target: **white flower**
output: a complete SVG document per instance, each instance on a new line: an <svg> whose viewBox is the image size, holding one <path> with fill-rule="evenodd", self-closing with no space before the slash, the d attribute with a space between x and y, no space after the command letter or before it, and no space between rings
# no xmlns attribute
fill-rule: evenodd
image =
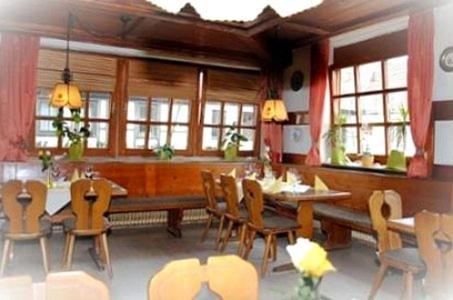
<svg viewBox="0 0 453 300"><path fill-rule="evenodd" d="M300 272L304 271L300 269L301 261L303 260L312 246L311 241L308 239L302 238L298 238L295 244L291 245L288 245L286 248L291 258L293 264L296 269Z"/></svg>

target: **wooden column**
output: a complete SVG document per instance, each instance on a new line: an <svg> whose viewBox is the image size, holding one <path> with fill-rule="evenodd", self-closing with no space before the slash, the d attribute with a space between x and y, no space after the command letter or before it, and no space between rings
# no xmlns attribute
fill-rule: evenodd
<svg viewBox="0 0 453 300"><path fill-rule="evenodd" d="M121 144L125 143L125 130L119 131L126 128L126 117L128 90L129 66L129 60L124 58L120 58L117 62L117 67L116 82L112 106L112 117L114 118L114 122L111 122L110 139L115 143L112 145L115 157L119 155L124 154L124 148Z"/></svg>

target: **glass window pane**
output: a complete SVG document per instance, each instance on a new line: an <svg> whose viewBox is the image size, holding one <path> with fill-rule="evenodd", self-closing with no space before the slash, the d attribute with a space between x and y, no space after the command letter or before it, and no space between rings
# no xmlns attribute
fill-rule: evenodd
<svg viewBox="0 0 453 300"><path fill-rule="evenodd" d="M254 149L255 130L253 129L241 129L240 133L244 135L248 140L249 141L244 141L240 143L240 145L239 150L244 151L253 151Z"/></svg>
<svg viewBox="0 0 453 300"><path fill-rule="evenodd" d="M147 119L148 99L145 97L130 97L128 101L128 104L127 119L133 121L146 121Z"/></svg>
<svg viewBox="0 0 453 300"><path fill-rule="evenodd" d="M359 107L360 122L364 123L371 123L384 122L384 117L383 98L381 93L377 95L373 95L360 97L358 101Z"/></svg>
<svg viewBox="0 0 453 300"><path fill-rule="evenodd" d="M204 124L215 125L221 124L220 123L221 103L219 102L212 102L208 101L205 105L204 116Z"/></svg>
<svg viewBox="0 0 453 300"><path fill-rule="evenodd" d="M51 90L49 89L42 88L38 88L37 92L36 111L36 115L39 116L55 116L57 115L57 111L58 109L51 106L50 107L49 101L50 103Z"/></svg>
<svg viewBox="0 0 453 300"><path fill-rule="evenodd" d="M110 94L108 93L104 93L92 92L94 93L90 93L89 104L88 102L89 108L89 118L100 119L109 119L110 117Z"/></svg>
<svg viewBox="0 0 453 300"><path fill-rule="evenodd" d="M344 127L343 130L343 140L345 147L346 154L347 153L358 153L357 136L357 131L356 127Z"/></svg>
<svg viewBox="0 0 453 300"><path fill-rule="evenodd" d="M255 105L242 105L242 117L241 122L242 126L255 126L256 124L256 112L257 110Z"/></svg>
<svg viewBox="0 0 453 300"><path fill-rule="evenodd" d="M237 126L238 125L239 117L239 104L227 103L225 103L224 106L223 125L233 125Z"/></svg>
<svg viewBox="0 0 453 300"><path fill-rule="evenodd" d="M90 125L90 135L87 140L87 147L90 148L104 148L102 149L108 148L109 128L109 124L106 122L91 122Z"/></svg>
<svg viewBox="0 0 453 300"><path fill-rule="evenodd" d="M166 98L152 98L151 105L151 111L150 120L156 122L168 122L169 114L169 100Z"/></svg>
<svg viewBox="0 0 453 300"><path fill-rule="evenodd" d="M349 68L344 68L340 70L340 94L344 95L345 94L350 94L355 92L354 73L354 68L352 67L347 67Z"/></svg>
<svg viewBox="0 0 453 300"><path fill-rule="evenodd" d="M381 62L372 62L374 63L369 63L358 66L359 91L361 92L381 90L383 88L382 83L382 73Z"/></svg>
<svg viewBox="0 0 453 300"><path fill-rule="evenodd" d="M411 130L409 125L407 126L406 127L406 137L404 141L398 138L400 135L401 127L399 126L393 126L389 127L390 150L397 150L402 151L403 147L406 156L413 156L415 153L415 146L412 139Z"/></svg>
<svg viewBox="0 0 453 300"><path fill-rule="evenodd" d="M217 150L219 141L220 130L219 128L205 127L203 129L202 150Z"/></svg>
<svg viewBox="0 0 453 300"><path fill-rule="evenodd" d="M402 108L403 109L407 112L408 108L407 96L407 92L405 91L403 92L389 93L388 96L387 106L388 108L388 121L391 122L399 122L403 121L403 117L401 113ZM407 116L407 121L410 121L409 120Z"/></svg>
<svg viewBox="0 0 453 300"><path fill-rule="evenodd" d="M339 101L339 116L344 118L346 124L354 123L357 123L356 111L356 107L355 98L353 97L349 97L345 98L340 98Z"/></svg>
<svg viewBox="0 0 453 300"><path fill-rule="evenodd" d="M153 149L157 147L165 145L167 142L168 126L164 125L151 125L150 128L148 147L148 148Z"/></svg>
<svg viewBox="0 0 453 300"><path fill-rule="evenodd" d="M52 125L52 121L42 120L37 120L35 124L35 147L38 148L53 148L58 146L58 137L56 136L56 132Z"/></svg>
<svg viewBox="0 0 453 300"><path fill-rule="evenodd" d="M186 100L175 99L173 102L172 113L172 122L175 123L189 123L190 113L190 101Z"/></svg>
<svg viewBox="0 0 453 300"><path fill-rule="evenodd" d="M390 59L385 62L386 70L386 88L398 88L407 86L407 68L408 56L403 56Z"/></svg>
<svg viewBox="0 0 453 300"><path fill-rule="evenodd" d="M144 149L145 147L145 143L146 127L145 125L137 124L127 124L126 135L126 147L129 149Z"/></svg>
<svg viewBox="0 0 453 300"><path fill-rule="evenodd" d="M385 130L383 126L371 126L370 129L371 132L367 141L367 146L368 144L369 149L364 149L363 145L362 147L362 152L366 151L370 151L373 155L385 155ZM364 142L364 137L361 136L361 140L363 144ZM362 136L362 131L361 134Z"/></svg>
<svg viewBox="0 0 453 300"><path fill-rule="evenodd" d="M184 126L176 125L177 126L172 126L171 139L171 146L176 150L187 150L188 146L189 127L188 126Z"/></svg>

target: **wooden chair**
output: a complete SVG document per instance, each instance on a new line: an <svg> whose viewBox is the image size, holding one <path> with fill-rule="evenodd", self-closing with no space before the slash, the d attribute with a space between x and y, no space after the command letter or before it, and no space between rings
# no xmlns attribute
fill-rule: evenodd
<svg viewBox="0 0 453 300"><path fill-rule="evenodd" d="M14 180L6 183L3 187L2 197L3 205L3 209L7 219L6 225L3 229L5 239L0 271L0 276L3 276L6 264L13 255L13 246L16 241L37 239L39 240L42 253L44 269L46 273L49 271L49 262L46 236L51 233L51 225L50 218L45 215L45 206L47 194L47 188L42 182L36 181L28 181L24 183L18 180Z"/></svg>
<svg viewBox="0 0 453 300"><path fill-rule="evenodd" d="M254 300L258 299L258 277L254 266L238 257L230 254L230 256L220 256L208 258L207 264L202 266L198 259L190 259L174 261L169 263L158 273L153 277L149 284L148 300L171 300L175 299L182 300L190 300L194 299L200 291L203 281L207 283L210 290L217 294L221 299L228 300Z"/></svg>
<svg viewBox="0 0 453 300"><path fill-rule="evenodd" d="M415 216L415 228L420 255L425 263L427 270L424 283L424 290L430 299L451 299L453 292L453 252L452 248L453 236L453 215L440 215L436 213L426 212L421 212Z"/></svg>
<svg viewBox="0 0 453 300"><path fill-rule="evenodd" d="M66 235L66 239L62 264L67 269L71 269L75 238L79 236L85 236L94 237L95 248L99 254L99 247L102 251L101 256L111 278L113 274L111 265L106 233L109 228L108 220L104 216L109 207L111 198L111 185L106 179L93 180L81 179L71 184L71 208L75 217L64 220L63 224Z"/></svg>
<svg viewBox="0 0 453 300"><path fill-rule="evenodd" d="M218 203L216 195L216 186L215 181L213 175L210 171L202 171L201 174L203 186L207 202L206 211L208 215L208 219L204 230L201 238L201 242L204 242L211 227L212 226L213 218L217 218L220 222L215 243L215 248L218 249L220 244L222 230L223 232L224 216L226 211L226 207L224 203Z"/></svg>
<svg viewBox="0 0 453 300"><path fill-rule="evenodd" d="M236 180L233 176L221 175L220 182L221 187L227 207L227 210L225 214L225 217L228 222L227 229L222 242L221 251L223 251L227 245L232 233L234 225L235 226L240 229L236 232L238 232L240 237L239 242L238 255L241 255L246 232L247 226L247 213L245 209L240 209L240 205L237 188Z"/></svg>
<svg viewBox="0 0 453 300"><path fill-rule="evenodd" d="M243 185L244 197L249 217L247 225L247 235L244 241L245 249L243 256L247 259L252 248L255 237L257 233L263 236L265 240L265 247L261 270L261 275L264 276L267 271L269 259L276 260L277 256L277 242L276 235L279 234L286 233L290 244L294 244L294 232L300 228L298 223L291 219L277 215L275 215L263 218L264 203L262 190L260 185L257 181L245 179L242 184Z"/></svg>
<svg viewBox="0 0 453 300"><path fill-rule="evenodd" d="M370 198L368 202L373 228L377 233L378 256L381 264L374 280L372 288L370 292L369 299L374 299L378 290L381 285L389 267L401 270L404 274L404 287L403 298L408 299L412 299L412 293L413 277L424 270L424 266L416 248L403 248L401 239L398 233L387 230L387 220L402 218L402 209L400 195L393 191L390 190L386 191L375 191Z"/></svg>

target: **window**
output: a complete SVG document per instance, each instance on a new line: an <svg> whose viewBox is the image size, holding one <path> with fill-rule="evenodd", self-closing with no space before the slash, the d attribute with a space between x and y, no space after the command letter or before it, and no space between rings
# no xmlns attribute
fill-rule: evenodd
<svg viewBox="0 0 453 300"><path fill-rule="evenodd" d="M187 151L189 148L189 129L191 105L189 100L157 97L150 97L134 96L129 98L127 108L126 141L126 149L133 149L150 150L165 144L170 144L176 151Z"/></svg>
<svg viewBox="0 0 453 300"><path fill-rule="evenodd" d="M347 154L356 154L368 151L377 156L386 155L392 150L397 148L397 129L402 123L401 108L408 109L407 96L407 56L401 56L379 61L332 70L332 110L334 122L342 121L344 143ZM407 156L412 156L415 151L408 124L404 151Z"/></svg>
<svg viewBox="0 0 453 300"><path fill-rule="evenodd" d="M242 134L247 137L248 141L241 143L239 150L243 152L251 152L255 150L256 131L257 121L257 113L258 109L257 105L253 104L237 103L232 102L214 101L215 100L205 102L204 111L202 137L202 151L221 151L221 142L228 128L232 127Z"/></svg>
<svg viewBox="0 0 453 300"><path fill-rule="evenodd" d="M81 123L90 126L90 136L87 140L86 147L89 149L109 149L109 127L111 108L111 94L103 92L82 92L83 106L80 111ZM35 148L46 148L65 149L69 147L69 140L66 138L61 138L57 136L55 130L52 125L52 123L58 112L58 109L50 106L49 101L52 89L46 88L38 88L37 93L36 110L35 127L34 144ZM65 107L64 112L64 120L71 126L73 126L71 111Z"/></svg>

